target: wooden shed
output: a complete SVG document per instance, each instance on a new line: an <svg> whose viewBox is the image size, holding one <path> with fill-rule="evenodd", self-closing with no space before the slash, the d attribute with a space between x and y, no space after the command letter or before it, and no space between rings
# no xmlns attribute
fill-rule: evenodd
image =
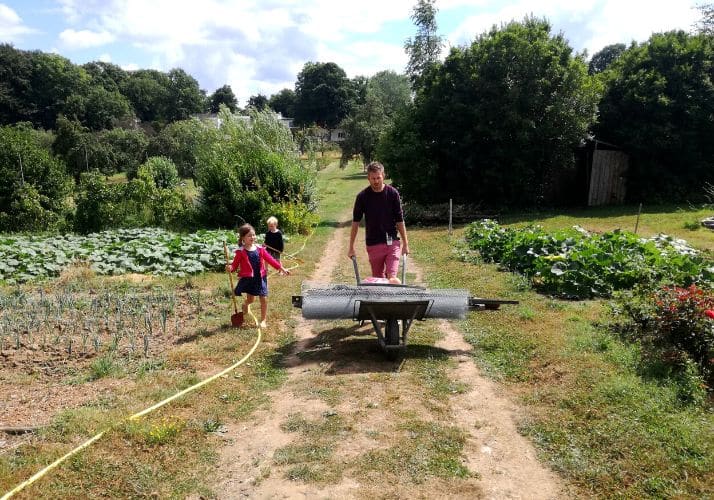
<svg viewBox="0 0 714 500"><path fill-rule="evenodd" d="M626 192L626 179L629 166L629 156L615 145L592 139L585 144L586 153L585 158L586 176L588 183L587 205L592 206L624 203Z"/></svg>

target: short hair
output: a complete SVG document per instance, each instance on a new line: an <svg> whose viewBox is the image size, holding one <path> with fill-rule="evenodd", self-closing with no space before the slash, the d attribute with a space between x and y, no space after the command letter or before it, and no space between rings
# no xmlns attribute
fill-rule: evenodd
<svg viewBox="0 0 714 500"><path fill-rule="evenodd" d="M384 173L384 165L377 161L373 161L367 165L367 172L370 173L374 172L375 173Z"/></svg>
<svg viewBox="0 0 714 500"><path fill-rule="evenodd" d="M266 222L268 225L273 224L273 223L277 225L278 223L278 219L274 216L270 216L266 221Z"/></svg>
<svg viewBox="0 0 714 500"><path fill-rule="evenodd" d="M243 246L243 238L252 231L255 232L253 226L247 223L239 227L238 231L239 239L239 244Z"/></svg>

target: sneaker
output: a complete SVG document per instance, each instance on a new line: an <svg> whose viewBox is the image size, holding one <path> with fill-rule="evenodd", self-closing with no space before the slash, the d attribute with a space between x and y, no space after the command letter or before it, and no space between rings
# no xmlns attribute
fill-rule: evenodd
<svg viewBox="0 0 714 500"><path fill-rule="evenodd" d="M261 329L263 329L267 328L267 324L265 320L263 321L261 321L259 326L260 326Z"/></svg>

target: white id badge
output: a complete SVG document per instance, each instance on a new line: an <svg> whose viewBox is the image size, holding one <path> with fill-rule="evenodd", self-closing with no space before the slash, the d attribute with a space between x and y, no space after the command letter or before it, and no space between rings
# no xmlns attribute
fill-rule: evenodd
<svg viewBox="0 0 714 500"><path fill-rule="evenodd" d="M387 233L386 238L386 244L389 246L393 245L392 244L392 239L391 235Z"/></svg>

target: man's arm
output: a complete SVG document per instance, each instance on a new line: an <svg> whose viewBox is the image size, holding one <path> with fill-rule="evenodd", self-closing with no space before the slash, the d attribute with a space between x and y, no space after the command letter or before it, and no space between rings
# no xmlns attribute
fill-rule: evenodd
<svg viewBox="0 0 714 500"><path fill-rule="evenodd" d="M396 227L401 239L401 252L404 256L409 254L409 247L406 229L404 221L396 223Z"/></svg>
<svg viewBox="0 0 714 500"><path fill-rule="evenodd" d="M354 245L355 241L358 231L360 223L353 221L351 226L349 246L348 253L348 257L351 258L356 254L354 249Z"/></svg>

